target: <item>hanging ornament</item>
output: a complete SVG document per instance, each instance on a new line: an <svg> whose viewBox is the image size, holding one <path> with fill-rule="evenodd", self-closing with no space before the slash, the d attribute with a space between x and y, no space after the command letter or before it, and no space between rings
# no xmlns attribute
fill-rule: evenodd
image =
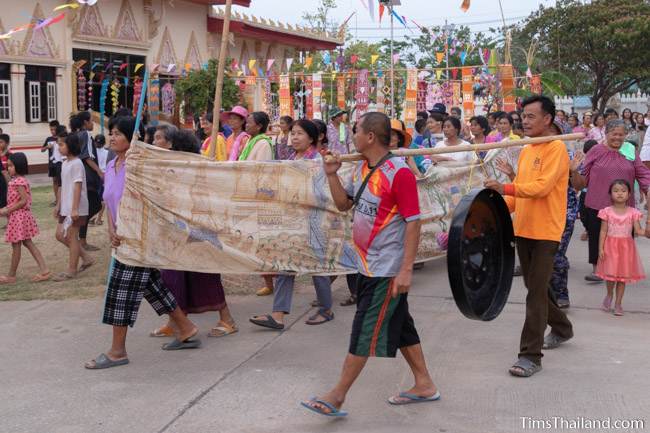
<svg viewBox="0 0 650 433"><path fill-rule="evenodd" d="M111 87L111 95L112 109L112 113L114 113L118 110L119 106L119 96L120 82L116 79L112 82Z"/></svg>
<svg viewBox="0 0 650 433"><path fill-rule="evenodd" d="M86 97L86 92L87 82L82 69L79 69L78 73L77 84L78 96L77 103L79 111L85 111L87 106Z"/></svg>
<svg viewBox="0 0 650 433"><path fill-rule="evenodd" d="M139 76L134 79L133 91L134 93L133 100L133 114L137 113L139 101L142 93L143 83Z"/></svg>

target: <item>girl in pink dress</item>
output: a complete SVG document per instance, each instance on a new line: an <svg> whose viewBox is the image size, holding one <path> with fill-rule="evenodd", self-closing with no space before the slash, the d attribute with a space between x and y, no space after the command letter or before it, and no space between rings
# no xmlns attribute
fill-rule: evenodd
<svg viewBox="0 0 650 433"><path fill-rule="evenodd" d="M5 235L5 241L12 244L12 257L8 276L0 276L0 284L12 284L16 282L16 274L21 256L21 249L24 245L33 256L39 267L40 273L31 278L33 282L47 281L50 277L50 273L39 250L35 245L32 240L39 232L35 219L31 211L31 193L29 183L25 177L28 171L27 159L24 153L15 153L8 156L8 171L11 178L8 185L7 207L0 209L0 216L8 216L8 223Z"/></svg>
<svg viewBox="0 0 650 433"><path fill-rule="evenodd" d="M612 205L599 211L598 216L602 221L599 243L599 256L595 274L607 282L607 295L603 301L602 308L606 313L610 311L615 286L616 288L616 295L614 315L623 316L622 301L626 283L634 283L645 278L643 267L633 237L633 231L638 237L644 234L639 222L643 215L640 211L627 205L631 189L630 184L625 180L620 179L612 182L609 189Z"/></svg>

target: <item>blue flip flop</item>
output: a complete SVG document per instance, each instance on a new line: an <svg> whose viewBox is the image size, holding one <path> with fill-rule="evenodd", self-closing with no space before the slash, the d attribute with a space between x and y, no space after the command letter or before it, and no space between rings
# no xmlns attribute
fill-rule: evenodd
<svg viewBox="0 0 650 433"><path fill-rule="evenodd" d="M388 399L389 404L394 405L405 405L417 403L430 402L440 400L441 396L438 390L433 396L428 397L416 396L418 395L402 392L399 395L400 398L407 399L406 401L398 401L394 395Z"/></svg>
<svg viewBox="0 0 650 433"><path fill-rule="evenodd" d="M345 411L342 411L338 409L331 404L322 400L319 400L315 397L311 399L310 398L309 403L319 403L331 411L328 413L318 408L316 408L304 402L301 402L301 405L309 410L321 415L331 417L345 417L349 414Z"/></svg>

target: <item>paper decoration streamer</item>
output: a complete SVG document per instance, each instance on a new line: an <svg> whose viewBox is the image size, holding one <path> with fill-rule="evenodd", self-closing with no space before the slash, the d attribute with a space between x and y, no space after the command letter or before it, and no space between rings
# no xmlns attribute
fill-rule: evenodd
<svg viewBox="0 0 650 433"><path fill-rule="evenodd" d="M147 84L149 80L149 75L148 70L145 70L142 86L140 93L138 108L136 117L136 121L134 131L139 131L139 127L142 120L142 116L143 112L144 102L146 98L146 94ZM134 133L134 137L133 141L135 141L136 132ZM135 94L134 97L135 100Z"/></svg>
<svg viewBox="0 0 650 433"><path fill-rule="evenodd" d="M107 94L109 83L109 79L104 79L101 86L100 91L100 98L99 102L100 114L100 133L104 135L104 124L105 110Z"/></svg>
<svg viewBox="0 0 650 433"><path fill-rule="evenodd" d="M141 63L140 64L136 64L135 68L134 69L134 73L137 73L141 67L142 68L145 65Z"/></svg>
<svg viewBox="0 0 650 433"><path fill-rule="evenodd" d="M379 59L379 55L375 54L373 55L371 55L371 65L374 65L377 61Z"/></svg>

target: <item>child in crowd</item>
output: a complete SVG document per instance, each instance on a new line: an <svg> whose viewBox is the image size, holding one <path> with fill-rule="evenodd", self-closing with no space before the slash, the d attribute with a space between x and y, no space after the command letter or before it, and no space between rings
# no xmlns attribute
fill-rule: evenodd
<svg viewBox="0 0 650 433"><path fill-rule="evenodd" d="M514 122L513 125L512 130L513 134L514 134L522 138L526 135L525 134L523 127L523 124L520 122Z"/></svg>
<svg viewBox="0 0 650 433"><path fill-rule="evenodd" d="M60 189L54 216L59 220L56 232L56 239L69 248L69 263L68 270L54 277L54 281L65 281L75 278L77 273L85 270L95 263L87 252L82 248L79 239L79 230L85 223L88 216L89 208L85 170L82 162L79 158L82 146L81 135L77 133L69 134L63 133L64 137L59 137L58 145L60 153L65 159L62 166L62 185ZM80 256L82 260L81 268L77 269Z"/></svg>
<svg viewBox="0 0 650 433"><path fill-rule="evenodd" d="M7 206L0 209L0 215L9 217L5 235L5 241L12 244L12 257L8 276L0 276L0 284L12 284L16 282L16 275L21 256L21 247L25 246L38 264L40 273L31 278L33 282L41 282L50 279L50 272L47 267L41 253L32 240L39 232L35 219L31 211L32 200L29 182L25 177L28 172L28 163L25 153L16 153L8 156L7 171L11 178L8 185L8 195Z"/></svg>
<svg viewBox="0 0 650 433"><path fill-rule="evenodd" d="M611 183L609 191L613 205L599 210L598 217L602 220L599 244L599 256L595 274L607 282L607 295L603 301L602 308L606 313L610 311L615 286L616 292L614 315L623 316L622 301L626 283L631 283L639 281L645 278L643 267L633 237L633 233L640 236L644 234L639 222L643 215L640 211L627 205L628 200L631 193L631 185L625 180L620 179Z"/></svg>
<svg viewBox="0 0 650 433"><path fill-rule="evenodd" d="M94 144L97 152L98 160L98 165L102 172L105 172L109 156L109 150L105 148L106 142L106 137L102 134L97 134L94 139ZM103 225L103 216L105 209L105 204L103 199L101 203L101 208L97 215L90 221L89 225ZM100 189L100 197L102 197L103 191L103 180Z"/></svg>
<svg viewBox="0 0 650 433"><path fill-rule="evenodd" d="M6 207L7 203L7 188L10 177L7 168L8 162L10 138L9 135L0 133L0 208ZM3 229L5 227L4 220L0 225Z"/></svg>

